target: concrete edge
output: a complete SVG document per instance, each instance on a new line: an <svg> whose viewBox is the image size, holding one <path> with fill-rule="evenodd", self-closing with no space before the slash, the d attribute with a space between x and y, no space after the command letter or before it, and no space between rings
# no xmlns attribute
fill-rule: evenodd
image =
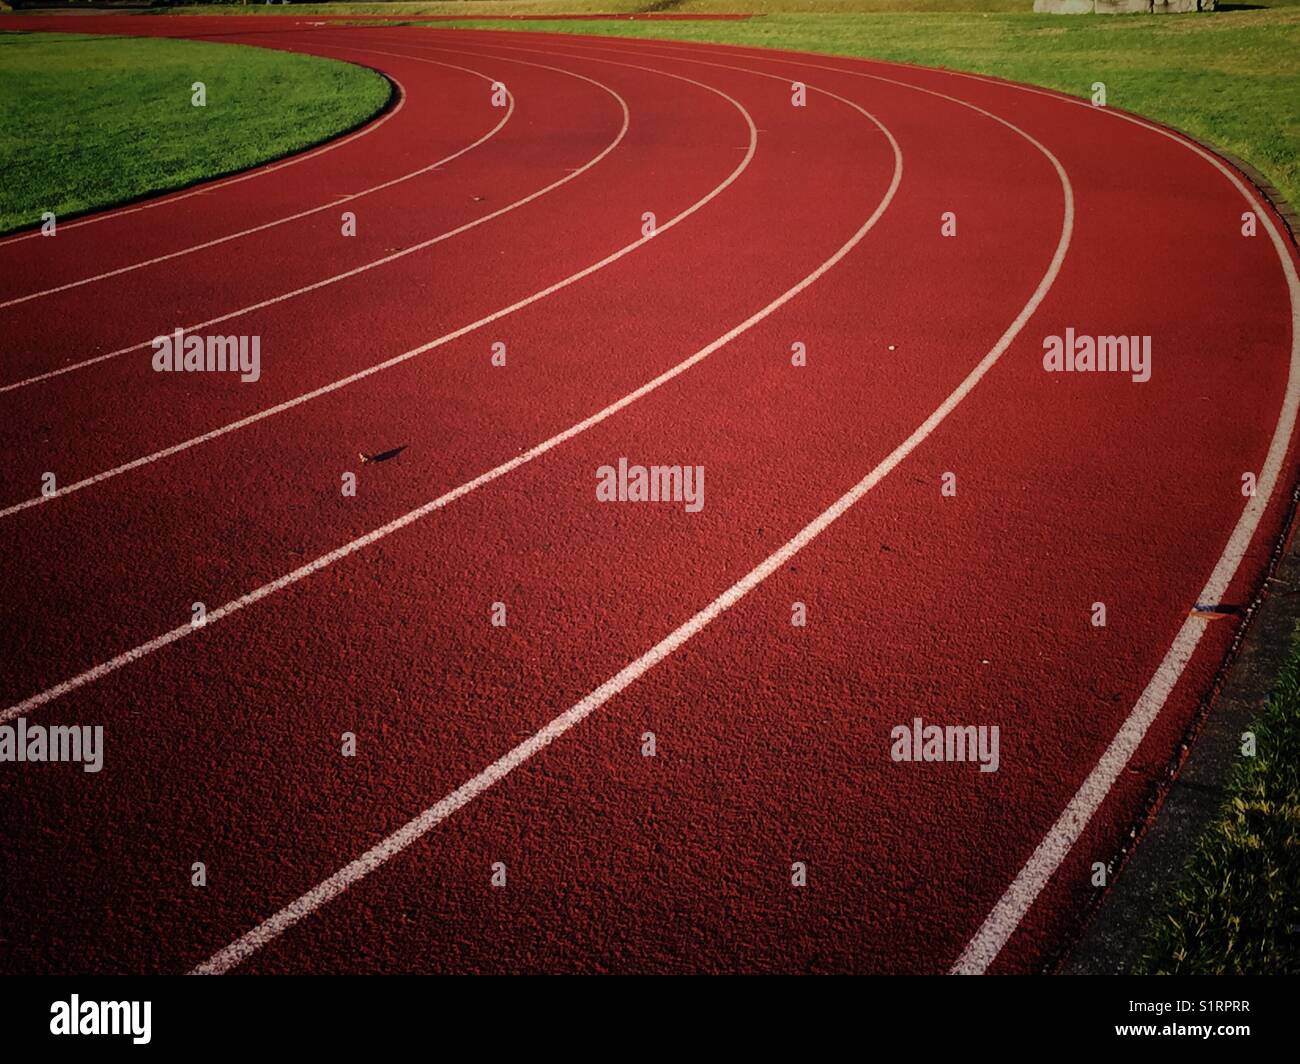
<svg viewBox="0 0 1300 1064"><path fill-rule="evenodd" d="M1269 702L1300 619L1300 547L1294 537L1300 485L1293 487L1281 537L1274 546L1266 579L1245 611L1232 645L1144 814L1130 833L1130 843L1114 860L1115 878L1085 919L1078 936L1048 970L1063 975L1130 975L1147 942L1154 922L1163 911L1204 833L1221 811L1229 778L1238 761L1242 733L1248 730ZM1255 167L1182 130L1174 130L1229 164L1249 181L1280 217L1293 244L1299 244L1300 217L1278 190Z"/></svg>

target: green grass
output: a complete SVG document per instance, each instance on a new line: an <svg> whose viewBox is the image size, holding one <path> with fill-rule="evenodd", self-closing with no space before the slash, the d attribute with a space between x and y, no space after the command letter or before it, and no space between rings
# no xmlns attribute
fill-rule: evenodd
<svg viewBox="0 0 1300 1064"><path fill-rule="evenodd" d="M1300 974L1300 628L1269 705L1253 728L1257 741L1257 756L1241 758L1229 784L1228 796L1220 816L1201 841L1166 912L1160 916L1136 971L1142 974Z"/></svg>
<svg viewBox="0 0 1300 1064"><path fill-rule="evenodd" d="M466 15L557 14L596 14L631 13L643 10L654 0L511 0L432 0L428 2L385 2L292 4L182 4L164 9L167 14L195 14L209 16L215 14L293 15Z"/></svg>
<svg viewBox="0 0 1300 1064"><path fill-rule="evenodd" d="M767 13L931 12L986 11L1023 12L1032 7L1032 0L422 0L379 0L375 2L350 2L278 5L254 4L181 4L167 10L179 14L247 13L263 15L302 14L464 15L623 14L663 11L677 13Z"/></svg>
<svg viewBox="0 0 1300 1064"><path fill-rule="evenodd" d="M375 72L327 59L224 44L89 35L0 33L0 233L38 223L44 210L63 218L245 168L299 150L361 123L386 103L390 84ZM207 107L191 105L191 84L199 80L207 86Z"/></svg>

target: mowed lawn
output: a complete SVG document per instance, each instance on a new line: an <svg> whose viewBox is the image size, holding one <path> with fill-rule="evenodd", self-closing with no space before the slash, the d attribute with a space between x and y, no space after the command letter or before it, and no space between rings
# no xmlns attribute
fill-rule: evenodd
<svg viewBox="0 0 1300 1064"><path fill-rule="evenodd" d="M59 219L245 168L299 150L359 124L384 107L391 85L375 72L336 61L244 46L110 36L4 32L4 19L0 20L0 233L40 223L42 212L53 211ZM192 84L206 85L206 107L192 105Z"/></svg>

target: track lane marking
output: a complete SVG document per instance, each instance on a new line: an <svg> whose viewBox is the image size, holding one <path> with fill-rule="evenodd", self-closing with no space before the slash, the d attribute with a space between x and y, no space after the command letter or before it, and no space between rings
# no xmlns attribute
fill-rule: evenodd
<svg viewBox="0 0 1300 1064"><path fill-rule="evenodd" d="M0 310L139 270L239 239L329 210L428 173L466 154L490 140L507 124L515 110L515 99L508 89L509 107L494 127L471 143L434 162L358 192L345 195L310 208L239 231L137 262L48 288L0 301ZM492 83L499 80L475 70L449 63L409 56L413 60L463 71Z"/></svg>
<svg viewBox="0 0 1300 1064"><path fill-rule="evenodd" d="M949 974L983 974L992 964L1087 827L1159 715L1198 646L1206 626L1195 617L1188 617L1119 730L1072 798L954 962ZM1255 495L1249 499L1197 601L1221 601L1238 569L1269 505L1294 431L1300 397L1300 281L1288 245L1257 195L1215 154L1155 122L1120 110L1092 107L1091 102L1040 88L966 72L913 67L884 60L862 60L909 70L918 69L1042 96L1123 120L1165 137L1202 157L1222 173L1263 220L1290 292L1292 344L1287 386ZM896 83L892 79L858 70L745 53L747 57ZM628 49L626 54L666 54L669 48ZM910 86L926 93L933 90Z"/></svg>
<svg viewBox="0 0 1300 1064"><path fill-rule="evenodd" d="M370 874L555 741L662 661L774 573L878 484L936 429L996 363L1035 312L1056 280L1070 244L1074 217L1074 193L1065 170L1052 152L1018 127L972 104L963 104L1017 131L1050 161L1061 183L1063 198L1062 228L1053 256L1030 299L990 351L917 429L859 482L785 544L698 613L581 700L462 785L337 872L195 967L190 974L209 975L226 973L293 926ZM864 235L887 206L887 200L844 247L818 269L817 277L839 261ZM891 199L901 175L901 154L891 133L870 116L885 133L896 151L898 168L886 200ZM776 301L778 306L796 294L793 288ZM815 277L810 276L799 287L806 287ZM758 313L765 317L776 305Z"/></svg>
<svg viewBox="0 0 1300 1064"><path fill-rule="evenodd" d="M1159 715L1198 646L1207 626L1196 617L1189 616L1119 730L1080 787L954 963L950 974L982 974L992 964L1091 821ZM1300 279L1287 246L1265 205L1261 204L1246 184L1217 156L1171 131L1125 112L1108 111L1112 115L1166 137L1205 159L1227 178L1261 219L1279 258L1290 295L1292 340L1287 384L1277 422L1253 498L1249 498L1197 601L1221 601L1245 556L1272 499L1293 436L1300 399ZM952 72L988 83L1019 88L1097 111L1086 102L1009 83Z"/></svg>
<svg viewBox="0 0 1300 1064"><path fill-rule="evenodd" d="M83 479L45 496L32 497L0 510L0 520L24 510L43 505L224 436L335 391L451 342L545 298L604 268L666 232L706 205L728 188L745 170L754 156L757 142L757 131L749 114L737 101L708 85L680 75L663 73L668 77L701 87L722 97L741 113L750 130L749 147L744 157L721 183L679 214L656 227L654 234L641 237L592 264L543 289L468 324L391 358L270 407L207 432ZM658 74L663 72L630 64L614 63ZM561 179L560 184L577 174Z"/></svg>
<svg viewBox="0 0 1300 1064"><path fill-rule="evenodd" d="M1029 134L1017 130L1050 161L1062 185L1063 213L1061 233L1047 269L1027 302L993 347L921 425L853 487L781 547L686 622L548 724L340 870L195 967L190 974L209 975L226 973L293 926L370 874L555 741L666 658L767 579L848 510L924 442L991 369L1027 323L1055 282L1069 247L1074 217L1073 189L1057 157ZM888 203L882 203L870 220L833 256L799 286L800 291L837 262L864 236ZM778 306L796 294L794 288L775 301ZM901 153L895 182L888 195L891 199L901 172ZM898 153L898 145L886 128L881 127ZM776 305L758 313L765 317Z"/></svg>
<svg viewBox="0 0 1300 1064"><path fill-rule="evenodd" d="M623 111L623 127L613 143L589 162L571 172L569 176L495 211L405 249L335 275L201 322L183 327L187 331L205 328L296 297L389 263L451 238L534 200L574 178L601 160L623 139L628 127L627 105L618 94L600 82L566 70L508 57L499 57L501 61L556 71L596 85L613 97ZM32 376L0 387L0 395L91 366L152 345L153 338ZM424 58L347 45L350 50L397 57L417 62L436 62ZM513 96L507 90L511 111L514 105ZM0 518L8 515L9 510L0 511Z"/></svg>
<svg viewBox="0 0 1300 1064"><path fill-rule="evenodd" d="M999 344L931 417L856 487L777 552L698 614L565 712L462 785L337 872L195 967L190 974L223 974L391 859L584 719L676 649L761 582L855 502L854 492L864 493L915 447L993 364L1015 335L1010 328ZM891 203L902 178L902 152L891 132L876 117L851 101L809 84L808 88L841 101L868 118L887 138L895 156L895 167L890 186L873 212L843 246L798 283L718 339L614 405L552 439L558 443L577 434L690 368L797 296L842 260L868 233ZM1058 269L1068 241L1065 230L1052 265ZM1017 333L1033 309L1027 304L1013 329ZM1045 277L1031 301L1040 300L1050 285ZM1067 220L1072 217L1072 199L1065 183ZM549 441L538 448L549 449L555 443Z"/></svg>
<svg viewBox="0 0 1300 1064"><path fill-rule="evenodd" d="M711 346L575 425L414 510L208 613L203 628L295 583L415 521L524 464L610 416L677 375L717 348ZM705 88L727 100L741 115L749 128L749 150L724 181L695 203L656 229L655 236L643 237L580 271L478 322L307 395L309 399L413 357L554 292L624 256L689 217L729 187L749 165L757 149L757 129L746 108L721 91L679 75L663 75ZM200 630L186 623L0 711L0 725L96 680ZM901 154L889 194L890 199L901 174ZM273 409L272 413L307 400L301 397ZM234 424L240 426L270 415L265 412ZM625 64L616 64L659 74L654 69ZM207 439L234 429L229 426L208 435Z"/></svg>

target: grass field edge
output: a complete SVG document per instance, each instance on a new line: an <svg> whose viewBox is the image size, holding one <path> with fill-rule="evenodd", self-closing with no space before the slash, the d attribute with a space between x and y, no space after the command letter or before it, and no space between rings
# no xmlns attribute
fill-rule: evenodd
<svg viewBox="0 0 1300 1064"><path fill-rule="evenodd" d="M153 189L139 194L111 200L88 208L61 213L58 218L60 225L175 195L209 184L213 184L306 154L364 129L395 109L402 98L400 86L381 70L365 63L320 56L323 60L366 70L378 76L387 87L387 96L378 108L349 125L340 128L321 139L266 157L251 165L216 171L194 179ZM0 240L40 231L43 223L37 222L8 228L0 227ZM5 30L4 23L0 21L0 32L39 35L47 30ZM106 39L138 40L132 34L96 34ZM258 47L235 43L234 47ZM280 49L268 48L272 52Z"/></svg>

